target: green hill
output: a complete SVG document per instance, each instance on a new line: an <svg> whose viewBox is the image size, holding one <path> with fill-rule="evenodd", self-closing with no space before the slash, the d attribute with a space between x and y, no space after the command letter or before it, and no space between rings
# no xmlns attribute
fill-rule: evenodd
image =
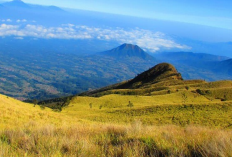
<svg viewBox="0 0 232 157"><path fill-rule="evenodd" d="M95 91L83 93L82 96L76 96L65 98L61 98L44 101L39 105L24 103L0 94L0 156L69 156L149 156L231 156L232 137L231 130L232 113L231 98L232 81L227 81L207 82L200 80L183 80L181 76L173 66L167 63L162 63L142 73L133 79L128 81L103 88ZM61 109L56 108L52 110L41 105L55 107L58 105Z"/></svg>
<svg viewBox="0 0 232 157"><path fill-rule="evenodd" d="M232 81L225 81L207 82L203 80L183 80L180 73L175 69L175 67L170 64L166 63L161 63L146 71L140 74L136 77L134 79L110 86L96 90L86 92L79 95L82 96L92 96L97 97L110 94L133 95L150 96L159 95L163 95L185 91L203 96L210 100L218 100L222 101L227 100L232 100Z"/></svg>
<svg viewBox="0 0 232 157"><path fill-rule="evenodd" d="M118 94L139 95L146 95L150 94L150 96L152 92L165 91L170 90L176 88L177 90L182 88L186 88L184 86L189 84L202 83L206 81L198 80L194 80L184 81L180 73L179 74L173 65L166 63L161 63L140 74L136 77L133 79L117 84L103 88L97 90L86 92L79 95L84 96L84 95L93 96L99 96L107 94Z"/></svg>
<svg viewBox="0 0 232 157"><path fill-rule="evenodd" d="M197 125L214 127L225 128L230 127L230 122L231 118L229 118L232 113L230 111L230 105L232 98L232 81L228 81L206 82L202 80L184 80L172 64L165 63L161 63L140 74L133 79L93 91L89 91L76 96L60 99L54 99L46 101L40 103L55 109L61 109L63 113L95 122L109 122L122 124L129 123L139 119L143 124L150 125L162 125L171 124L183 126L192 125ZM67 100L70 105L62 107L62 104L67 104ZM210 114L205 115L208 111Z"/></svg>

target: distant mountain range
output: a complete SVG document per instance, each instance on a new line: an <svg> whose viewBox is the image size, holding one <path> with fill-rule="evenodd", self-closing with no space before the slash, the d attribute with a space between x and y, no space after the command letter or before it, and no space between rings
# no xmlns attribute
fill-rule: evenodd
<svg viewBox="0 0 232 157"><path fill-rule="evenodd" d="M227 74L228 76L232 76L232 67L231 69L232 65L232 59L228 59L220 62L213 62L213 63L209 65L209 69L211 68L212 70L220 75L224 75ZM231 79L230 77L229 79Z"/></svg>
<svg viewBox="0 0 232 157"><path fill-rule="evenodd" d="M111 50L99 53L99 55L103 55L113 57L117 59L125 59L135 57L146 60L154 60L154 57L153 57L140 48L139 46L130 44L124 44L120 46Z"/></svg>
<svg viewBox="0 0 232 157"><path fill-rule="evenodd" d="M11 7L15 7L14 8L16 7L19 8L30 8L29 5L28 5L22 1L20 0L14 0L12 1L3 3L2 5L9 8Z"/></svg>
<svg viewBox="0 0 232 157"><path fill-rule="evenodd" d="M110 50L89 55L79 55L63 53L62 52L58 53L46 51L45 52L37 51L21 51L23 50L0 51L1 58L0 59L0 93L14 97L22 100L35 98L40 100L42 99L53 98L63 96L74 95L86 91L95 89L112 84L133 78L138 74L152 67L158 63L171 61L170 62L177 67L178 72L181 72L184 79L204 79L208 81L227 79L232 79L232 74L230 69L231 65L231 59L223 61L222 60L228 58L205 54L189 53L180 52L176 55L165 53L161 53L154 57L145 52L138 46L130 44L124 44ZM187 56L194 56L192 57L185 57Z"/></svg>
<svg viewBox="0 0 232 157"><path fill-rule="evenodd" d="M2 3L1 5L5 7L5 9L11 10L9 9L17 9L14 11L18 12L16 11L22 11L20 12L24 13L24 11L29 11L33 12L42 11L50 11L65 12L64 10L58 7L54 6L47 6L35 5L24 3L23 1L19 0L13 0L13 1ZM20 9L22 10L17 10Z"/></svg>
<svg viewBox="0 0 232 157"><path fill-rule="evenodd" d="M68 18L70 22L70 18L67 17L69 16L67 12L60 8L55 6L46 6L27 4L20 0L12 0L14 1L6 2L1 4L3 7L0 9L1 19L11 19L12 21L11 23L15 23L14 20L15 21L19 19L25 19L28 21L35 21L40 24L47 25L49 25L53 23L56 24L60 23L57 16L60 16L60 18L63 18L62 22L68 22L66 19Z"/></svg>
<svg viewBox="0 0 232 157"><path fill-rule="evenodd" d="M219 56L210 54L202 53L185 52L165 52L163 53L155 53L153 56L161 60L172 61L183 62L187 62L192 61L194 62L199 61L222 61L228 59L229 59L229 57L223 56Z"/></svg>
<svg viewBox="0 0 232 157"><path fill-rule="evenodd" d="M204 79L208 81L227 79L232 79L232 74L230 69L232 60L228 57L222 55L231 56L232 43L228 42L232 35L232 31L209 27L161 20L148 19L88 11L67 9L54 6L46 6L27 4L20 0L15 0L0 4L0 26L4 27L2 33L6 32L5 29L7 25L14 26L9 32L15 32L14 28L23 28L29 26L36 29L27 35L28 29L24 29L19 35L2 35L0 39L0 93L15 97L22 100L29 99L43 99L70 95L77 94L84 91L98 88L132 78L143 71L152 67L158 63L165 62L173 64L182 75L183 79ZM53 37L56 35L51 33L51 37L45 36L33 36L32 34L40 35L50 29L55 30L58 34L66 29L71 33L79 32L81 37L76 39L76 34L73 38L65 37ZM147 47L147 43L137 46L135 42L147 41L142 38L138 40L135 32L139 32L142 37L144 33L151 35L153 44ZM193 52L183 52L177 47L186 47L182 45L188 46L184 50ZM100 36L102 32L110 32L116 29L118 30L110 34L104 34ZM223 37L223 42L219 42L216 37ZM157 48L158 53L153 53L153 47ZM165 42L157 47L157 41ZM122 36L126 33L130 32L131 36ZM121 44L129 41L134 44ZM174 48L168 44L178 45ZM117 40L115 39L117 35L121 37ZM43 31L35 32L39 29ZM82 34L82 29L86 29ZM201 53L192 53L194 52L203 52ZM219 55L210 55L212 54L221 54Z"/></svg>
<svg viewBox="0 0 232 157"><path fill-rule="evenodd" d="M167 53L158 53L153 55L155 58L159 60L164 62L168 62L172 64L182 73L184 78L187 79L202 79L210 81L221 80L225 80L232 79L232 74L229 69L230 69L231 65L229 63L229 57L213 55L209 54L202 53L182 52L171 52Z"/></svg>
<svg viewBox="0 0 232 157"><path fill-rule="evenodd" d="M211 53L217 55L219 54L232 57L230 53L232 46L230 42L232 39L232 31L204 26L162 20L150 19L118 15L82 10L76 10L61 8L54 6L50 6L34 5L26 3L20 0L13 0L13 1L0 4L0 10L1 20L11 20L10 24L18 24L16 20L24 19L27 21L23 24L30 24L49 27L61 27L65 24L71 24L79 26L87 26L97 28L109 28L114 29L119 28L125 30L136 30L137 27L147 31L151 31L151 36L153 33L160 32L168 37L166 38L170 40L180 46L174 47L170 47L170 45L163 44L159 45L157 51L162 52L185 51L190 51L204 53ZM109 40L94 38L96 39L82 39L81 43L82 47L95 47L99 42L103 41L107 42L106 46L101 49L101 51L108 50L109 47L114 47L124 42L129 42L134 44L138 44L136 40L131 41L131 39L127 41L126 40L118 41L113 38ZM85 48L81 48L74 53L88 53ZM139 45L143 48L152 47L151 44L147 44ZM51 47L58 44L59 43L54 43ZM159 40L160 41L165 41L165 39ZM219 40L219 38L223 38L223 40ZM26 39L26 36L22 37Z"/></svg>

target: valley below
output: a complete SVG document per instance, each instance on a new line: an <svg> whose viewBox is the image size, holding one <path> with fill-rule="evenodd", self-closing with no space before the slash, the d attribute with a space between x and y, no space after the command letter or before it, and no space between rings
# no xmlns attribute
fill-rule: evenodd
<svg viewBox="0 0 232 157"><path fill-rule="evenodd" d="M9 49L10 45L6 44L7 48L3 47L0 51L0 70L1 74L0 79L0 93L6 95L25 101L36 99L41 101L42 100L67 96L76 95L89 90L89 91L130 79L149 68L150 68L159 63L166 62L171 63L176 66L176 67L184 79L200 79L208 81L228 80L232 79L232 73L230 69L231 61L230 57L225 57L213 55L187 52L180 52L149 54L136 45L128 44L123 44L112 49L87 55L70 53L54 52L54 49L48 50L41 50L38 47L30 48L23 44L21 45L25 48L20 48L20 50L13 48Z"/></svg>

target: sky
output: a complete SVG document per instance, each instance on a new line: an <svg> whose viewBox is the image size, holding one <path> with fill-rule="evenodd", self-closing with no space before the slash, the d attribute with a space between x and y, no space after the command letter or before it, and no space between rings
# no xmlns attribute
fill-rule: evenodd
<svg viewBox="0 0 232 157"><path fill-rule="evenodd" d="M134 1L128 0L64 0L23 0L24 2L34 4L48 5L52 5L60 7L71 8L95 11L133 16L142 17L175 21L204 25L228 29L232 29L232 13L231 9L232 5L232 0L170 0L132 0Z"/></svg>
<svg viewBox="0 0 232 157"><path fill-rule="evenodd" d="M226 37L229 36L229 42L231 39L230 33L232 32L232 11L229 10L232 5L232 1L204 0L205 1L196 0L192 1L182 0L144 0L143 2L140 0L93 0L67 0L63 1L59 0L42 0L38 1L32 0L22 0L26 3L50 6L51 5L66 8L70 8L95 11L133 16L167 20L172 21L176 21L190 23L203 25L229 29L230 30L219 29L226 33ZM175 30L171 35L165 32L160 32L157 30L148 30L140 28L131 28L129 29L116 27L114 28L83 25L79 25L71 23L64 23L58 26L45 26L38 23L33 19L26 19L23 17L19 19L12 19L8 18L4 19L0 18L0 37L13 36L20 40L27 36L35 38L60 39L88 39L112 41L116 41L120 43L129 43L138 45L150 52L156 52L164 48L167 49L177 49L189 51L193 48L185 43L172 38L172 34L177 35ZM199 39L199 34L205 37L218 41L224 41L224 34L218 33L214 31L211 31L207 34L204 28L211 29L210 27L202 27L204 32L200 33L191 29L187 29L187 34L195 34ZM171 25L169 29L173 29ZM186 30L182 30L181 31L186 32ZM4 0L0 0L1 3ZM186 29L183 26L182 29Z"/></svg>

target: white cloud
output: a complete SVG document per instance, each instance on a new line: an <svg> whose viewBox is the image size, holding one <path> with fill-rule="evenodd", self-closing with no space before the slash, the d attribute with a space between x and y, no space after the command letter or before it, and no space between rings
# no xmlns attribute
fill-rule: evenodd
<svg viewBox="0 0 232 157"><path fill-rule="evenodd" d="M19 19L15 21L18 23L23 22L27 22L27 20L26 19L22 19L22 20Z"/></svg>
<svg viewBox="0 0 232 157"><path fill-rule="evenodd" d="M21 40L25 39L22 37L15 37L15 39Z"/></svg>
<svg viewBox="0 0 232 157"><path fill-rule="evenodd" d="M122 43L129 43L138 45L148 51L155 52L163 48L169 49L173 48L180 49L190 49L190 47L176 43L175 41L171 39L161 32L155 32L138 28L127 30L120 28L101 28L84 26L69 24L65 24L58 27L45 27L40 25L28 24L24 26L19 24L15 25L1 24L0 27L0 36L16 36L19 40L26 36L37 38L44 38L51 39L49 38L66 39L90 39L107 40L107 41L111 40L116 41ZM26 22L26 20L17 20L17 22Z"/></svg>
<svg viewBox="0 0 232 157"><path fill-rule="evenodd" d="M5 20L8 22L12 22L12 20L10 19Z"/></svg>

